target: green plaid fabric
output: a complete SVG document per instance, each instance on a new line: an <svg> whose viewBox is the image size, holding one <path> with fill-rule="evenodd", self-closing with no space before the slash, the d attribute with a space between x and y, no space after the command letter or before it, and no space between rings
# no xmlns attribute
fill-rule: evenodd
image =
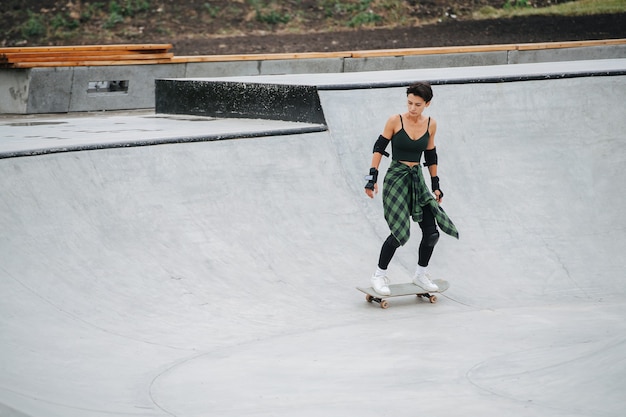
<svg viewBox="0 0 626 417"><path fill-rule="evenodd" d="M445 233L458 239L459 235L455 226L430 192L425 182L420 164L411 168L397 161L392 161L383 181L383 199L384 215L392 234L402 246L409 241L410 233L410 219L416 222L422 221L424 208L431 210L441 230Z"/></svg>

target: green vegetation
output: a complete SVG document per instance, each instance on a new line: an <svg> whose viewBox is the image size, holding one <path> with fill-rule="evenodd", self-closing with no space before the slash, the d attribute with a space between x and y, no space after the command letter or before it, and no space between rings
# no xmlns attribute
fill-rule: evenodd
<svg viewBox="0 0 626 417"><path fill-rule="evenodd" d="M203 10L213 19L215 19L218 15L220 11L220 7L219 6L215 6L207 2L203 4Z"/></svg>
<svg viewBox="0 0 626 417"><path fill-rule="evenodd" d="M109 29L113 28L119 24L124 22L126 18L131 18L141 13L146 12L150 9L150 0L119 0L119 2L114 0L109 2L109 15L103 25L104 29Z"/></svg>
<svg viewBox="0 0 626 417"><path fill-rule="evenodd" d="M572 1L547 7L539 8L531 7L530 2L523 0L508 0L502 9L497 9L488 6L480 9L479 11L473 14L473 18L496 18L518 16L541 15L563 15L568 16L618 13L622 13L626 12L626 0L584 0Z"/></svg>
<svg viewBox="0 0 626 417"><path fill-rule="evenodd" d="M372 3L376 3L371 0L344 1L338 0L324 0L319 3L327 20L335 20L339 19L343 20L343 26L356 27L369 26L384 22L384 17L374 11ZM386 1L385 8L393 8L388 6L389 3L395 3L396 6L402 7L401 1Z"/></svg>
<svg viewBox="0 0 626 417"><path fill-rule="evenodd" d="M126 17L132 17L143 12L150 10L150 0L122 0L116 1L114 0L109 3L109 9L111 13L115 13L121 16Z"/></svg>
<svg viewBox="0 0 626 417"><path fill-rule="evenodd" d="M254 8L256 19L259 22L273 26L280 24L287 24L291 19L289 12L282 12L280 9L280 2L275 1L271 1L268 3L258 0L249 0L250 5Z"/></svg>
<svg viewBox="0 0 626 417"><path fill-rule="evenodd" d="M360 2L348 11L354 16L348 21L348 26L353 27L369 26L383 21L383 17L372 10L371 6L372 0L360 0Z"/></svg>
<svg viewBox="0 0 626 417"><path fill-rule="evenodd" d="M506 0L506 4L502 7L506 10L513 8L523 8L532 7L529 1L527 0Z"/></svg>
<svg viewBox="0 0 626 417"><path fill-rule="evenodd" d="M25 38L35 38L43 36L46 32L45 22L42 16L38 14L28 11L28 20L25 21L20 28L22 36Z"/></svg>
<svg viewBox="0 0 626 417"><path fill-rule="evenodd" d="M548 7L537 7L537 0L513 0L485 2L492 5L473 10L465 9L449 11L457 5L452 1L446 6L437 2L397 0L319 0L314 3L297 0L280 1L276 0L201 0L177 2L165 2L161 0L101 0L69 2L61 0L45 8L35 1L25 3L21 0L6 0L6 8L0 12L0 26L9 28L0 41L8 45L18 44L55 43L60 40L77 41L92 39L99 42L124 41L130 38L140 38L148 32L154 35L207 34L228 35L270 30L297 33L308 31L330 31L350 28L410 26L454 18L461 19L483 19L533 15L587 15L601 13L626 13L626 0L584 0L559 2ZM543 5L551 3L542 0Z"/></svg>

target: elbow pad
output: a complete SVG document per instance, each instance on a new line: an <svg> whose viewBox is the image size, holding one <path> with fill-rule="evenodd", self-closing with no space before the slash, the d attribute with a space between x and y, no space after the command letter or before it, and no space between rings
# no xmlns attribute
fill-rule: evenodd
<svg viewBox="0 0 626 417"><path fill-rule="evenodd" d="M380 134L377 140L374 145L373 152L374 153L379 153L387 157L389 157L389 153L385 151L390 141Z"/></svg>
<svg viewBox="0 0 626 417"><path fill-rule="evenodd" d="M424 152L424 157L425 159L424 166L437 165L438 163L438 159L437 155L436 148L432 148L434 149L426 150Z"/></svg>

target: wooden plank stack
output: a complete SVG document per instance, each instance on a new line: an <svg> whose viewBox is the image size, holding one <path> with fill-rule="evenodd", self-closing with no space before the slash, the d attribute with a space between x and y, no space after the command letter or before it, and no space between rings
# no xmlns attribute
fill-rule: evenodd
<svg viewBox="0 0 626 417"><path fill-rule="evenodd" d="M122 44L118 45L95 45L73 46L27 47L18 47L0 48L0 68L24 68L47 67L88 66L113 65L143 65L150 64L171 63L174 54L168 51L172 48L172 44Z"/></svg>
<svg viewBox="0 0 626 417"><path fill-rule="evenodd" d="M626 39L606 39L604 40L538 43L526 44L483 45L451 47L434 47L354 51L289 53L247 54L196 56L175 56L170 51L172 44L134 44L32 47L16 47L0 48L0 68L23 68L46 67L129 65L161 64L165 63L174 64L198 62L219 62L259 60L283 60L325 58L367 58L401 56L446 54L477 52L513 51L522 51L548 49L558 49L584 47L626 45Z"/></svg>

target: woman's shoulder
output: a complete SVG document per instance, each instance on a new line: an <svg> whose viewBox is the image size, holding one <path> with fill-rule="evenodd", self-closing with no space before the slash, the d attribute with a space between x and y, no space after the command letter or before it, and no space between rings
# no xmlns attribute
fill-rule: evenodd
<svg viewBox="0 0 626 417"><path fill-rule="evenodd" d="M391 141L392 136L401 129L400 114L394 114L388 118L383 131L383 136Z"/></svg>
<svg viewBox="0 0 626 417"><path fill-rule="evenodd" d="M400 122L401 118L401 114L397 113L398 114L394 114L390 116L389 115L388 122Z"/></svg>
<svg viewBox="0 0 626 417"><path fill-rule="evenodd" d="M394 131L396 131L400 130L403 124L402 119L402 115L398 113L399 114L394 114L388 117L387 124L388 126L392 126L394 127Z"/></svg>
<svg viewBox="0 0 626 417"><path fill-rule="evenodd" d="M393 127L395 131L399 130L399 126L401 125L401 115L399 114L394 114L390 116L389 116L386 123L385 127ZM398 128L395 127L398 126Z"/></svg>

